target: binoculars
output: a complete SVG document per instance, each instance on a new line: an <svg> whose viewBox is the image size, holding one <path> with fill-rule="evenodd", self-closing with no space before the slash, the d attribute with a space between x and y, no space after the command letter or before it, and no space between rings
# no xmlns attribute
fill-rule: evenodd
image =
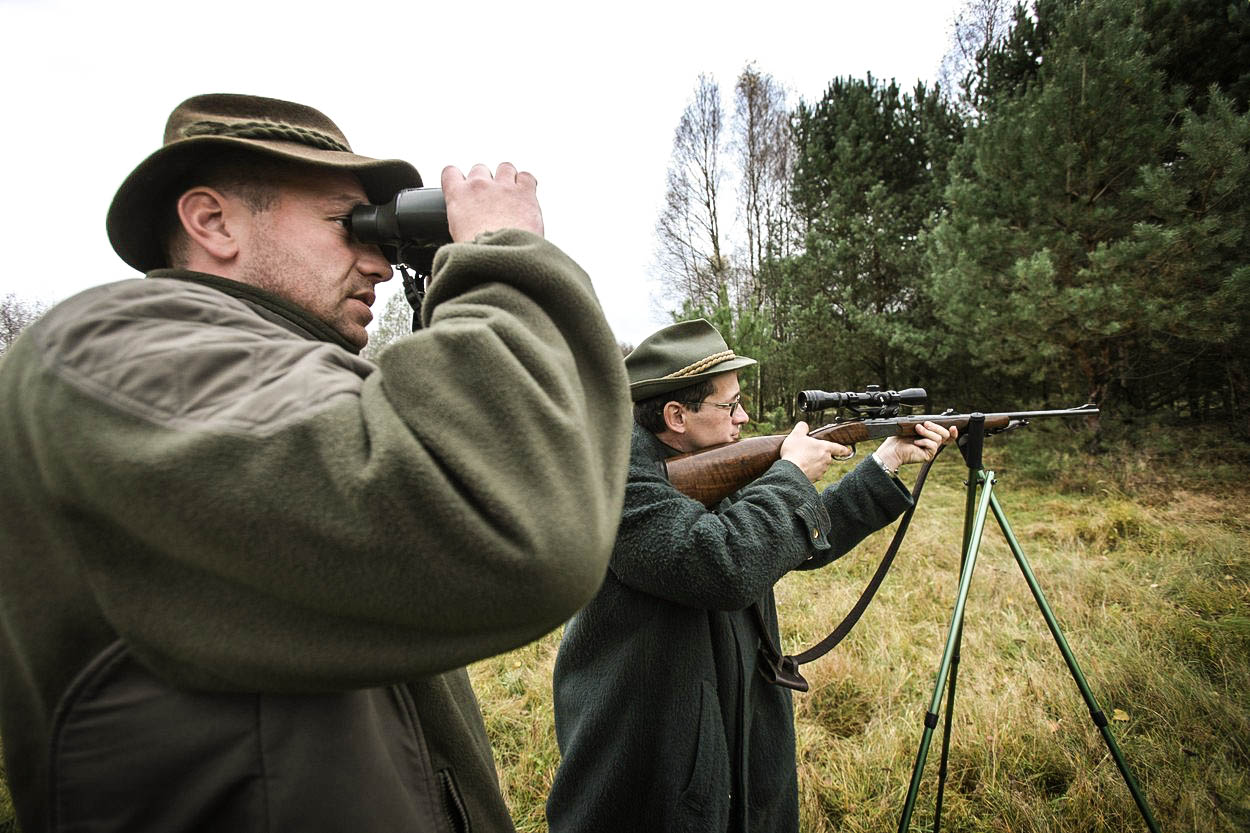
<svg viewBox="0 0 1250 833"><path fill-rule="evenodd" d="M441 245L452 242L447 219L445 201L441 187L401 189L390 202L380 205L364 204L354 207L350 216L350 233L357 242L378 245L389 262L400 267L405 295L413 310L412 327L414 331L421 328L421 309L425 293L424 281L432 274L434 254Z"/></svg>
<svg viewBox="0 0 1250 833"><path fill-rule="evenodd" d="M365 204L356 206L351 212L350 221L351 234L358 242L379 245L391 264L405 264L428 276L434 253L440 245L451 242L443 193L439 187L402 189L387 203L380 205Z"/></svg>

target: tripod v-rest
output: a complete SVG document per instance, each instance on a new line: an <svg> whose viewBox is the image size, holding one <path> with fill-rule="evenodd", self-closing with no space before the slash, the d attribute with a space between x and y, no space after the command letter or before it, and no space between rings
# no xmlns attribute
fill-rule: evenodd
<svg viewBox="0 0 1250 833"><path fill-rule="evenodd" d="M958 443L968 469L967 491L959 584L952 618L930 705L924 719L924 728L898 832L907 833L933 733L937 725L943 692L947 691L947 699L933 831L939 833L942 802L947 769L965 605L988 515L992 511L1089 710L1147 826L1152 833L1159 833L1159 827L1109 728L1107 720L1096 701L1025 556L993 491L995 480L994 472L983 469L984 416L974 413Z"/></svg>

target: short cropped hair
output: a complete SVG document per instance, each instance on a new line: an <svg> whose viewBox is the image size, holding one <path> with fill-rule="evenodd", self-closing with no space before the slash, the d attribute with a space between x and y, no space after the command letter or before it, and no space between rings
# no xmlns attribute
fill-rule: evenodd
<svg viewBox="0 0 1250 833"><path fill-rule="evenodd" d="M663 417L664 406L671 401L683 402L694 412L699 411L703 400L714 392L716 387L715 375L685 387L635 402L633 410L634 420L637 424L654 434L662 433L667 427Z"/></svg>
<svg viewBox="0 0 1250 833"><path fill-rule="evenodd" d="M162 237L168 266L182 266L187 262L189 241L182 227L177 211L177 202L186 191L198 186L206 186L241 199L254 214L271 209L277 202L280 185L316 171L315 167L288 160L269 158L247 150L227 150L213 155L179 177L165 194L163 201L167 207L164 214L165 226Z"/></svg>

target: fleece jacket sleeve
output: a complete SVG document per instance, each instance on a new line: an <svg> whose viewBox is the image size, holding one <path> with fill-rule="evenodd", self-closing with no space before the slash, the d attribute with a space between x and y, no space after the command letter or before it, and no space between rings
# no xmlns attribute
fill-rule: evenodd
<svg viewBox="0 0 1250 833"><path fill-rule="evenodd" d="M820 495L795 464L779 459L762 475L713 512L673 488L646 448L656 441L635 425L632 462L620 530L610 569L625 585L660 598L693 607L727 610L743 609L760 598L786 573L818 559L822 565L850 550L864 537L889 522L905 508L910 500L874 462L875 471L862 466Z"/></svg>
<svg viewBox="0 0 1250 833"><path fill-rule="evenodd" d="M591 597L602 581L619 519L628 453L629 400L620 353L585 273L556 247L532 234L508 229L439 251L425 310L425 328L388 346L374 366L332 345L275 332L238 300L184 281L126 281L57 310L23 348L41 354L8 379L2 395L24 397L5 413L32 466L27 533L59 551L45 563L72 564L106 619L146 664L177 685L301 691L370 685L442 671L526 643L558 625Z"/></svg>

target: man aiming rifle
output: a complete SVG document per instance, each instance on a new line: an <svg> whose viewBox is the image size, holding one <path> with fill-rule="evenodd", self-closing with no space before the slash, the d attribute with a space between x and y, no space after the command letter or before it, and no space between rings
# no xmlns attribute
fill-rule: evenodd
<svg viewBox="0 0 1250 833"><path fill-rule="evenodd" d="M605 583L593 600L567 624L554 669L555 728L562 758L546 808L552 833L619 830L798 831L798 800L790 690L767 681L758 653L762 641L779 642L772 586L790 570L822 568L907 510L912 499L895 474L899 466L928 460L958 432L926 422L910 437L892 437L833 486L819 493L812 485L848 447L810 437L800 421L782 444L780 455L757 479L711 509L678 491L665 475L665 459L737 440L749 417L741 404L738 371L757 362L732 352L714 326L701 319L671 325L646 338L626 359L635 419L624 510Z"/></svg>

